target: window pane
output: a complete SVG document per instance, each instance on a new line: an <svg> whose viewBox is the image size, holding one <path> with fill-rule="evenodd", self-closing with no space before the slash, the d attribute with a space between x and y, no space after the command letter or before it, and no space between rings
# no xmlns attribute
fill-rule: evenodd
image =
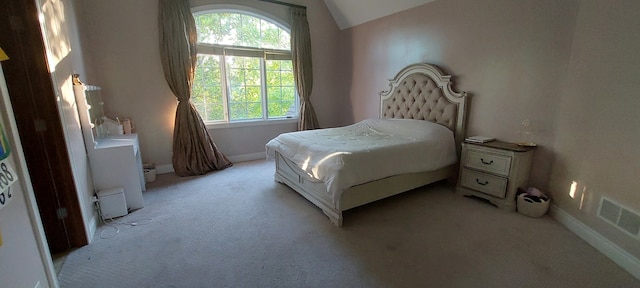
<svg viewBox="0 0 640 288"><path fill-rule="evenodd" d="M200 114L204 121L217 121L224 120L223 104L223 98L221 82L220 65L220 60L219 56L211 55L198 55L194 81L192 89L192 96L191 100L194 105Z"/></svg>
<svg viewBox="0 0 640 288"><path fill-rule="evenodd" d="M282 88L278 86L274 87L269 87L267 91L269 102L269 103L282 100Z"/></svg>
<svg viewBox="0 0 640 288"><path fill-rule="evenodd" d="M243 57L235 56L225 56L227 68L229 90L230 92L229 98L230 120L238 120L263 119L262 102L262 96L260 66L260 58Z"/></svg>
<svg viewBox="0 0 640 288"><path fill-rule="evenodd" d="M203 43L218 43L222 41L224 35L228 34L224 30L230 26L221 26L221 18L222 14L218 13L211 13L209 14L204 14L194 17L196 23L197 31L198 42Z"/></svg>
<svg viewBox="0 0 640 288"><path fill-rule="evenodd" d="M296 117L297 105L292 67L290 60L266 60L266 72L268 117L271 118Z"/></svg>
<svg viewBox="0 0 640 288"><path fill-rule="evenodd" d="M258 18L245 15L242 15L241 20L242 18L242 27L241 32L242 42L242 46L253 47L261 47L260 30L260 19Z"/></svg>
<svg viewBox="0 0 640 288"><path fill-rule="evenodd" d="M258 69L249 68L245 68L245 84L247 85L251 85L260 87L261 83L261 79L260 70L258 66ZM258 63L259 65L259 60Z"/></svg>
<svg viewBox="0 0 640 288"><path fill-rule="evenodd" d="M208 101L206 106L207 116L203 117L204 121L219 121L224 120L224 105L222 101L222 87L215 87L212 91L215 95L220 95L219 101Z"/></svg>
<svg viewBox="0 0 640 288"><path fill-rule="evenodd" d="M296 97L295 88L293 87L283 87L282 90L282 97L283 101L288 101L290 102L295 100L297 96Z"/></svg>
<svg viewBox="0 0 640 288"><path fill-rule="evenodd" d="M273 87L275 86L280 87L281 83L281 77L279 68L272 69L271 71L269 67L267 67L267 73L266 71L267 80L267 86L269 87ZM269 62L273 62L271 61L266 61Z"/></svg>
<svg viewBox="0 0 640 288"><path fill-rule="evenodd" d="M230 103L230 119L238 120L247 119L247 110L246 103L244 102L234 102Z"/></svg>
<svg viewBox="0 0 640 288"><path fill-rule="evenodd" d="M199 43L204 43L262 48L290 50L290 34L273 23L255 16L237 13L218 13L214 12L194 16L196 24Z"/></svg>
<svg viewBox="0 0 640 288"><path fill-rule="evenodd" d="M247 105L247 119L261 119L263 114L262 111L262 103L260 102L249 102Z"/></svg>

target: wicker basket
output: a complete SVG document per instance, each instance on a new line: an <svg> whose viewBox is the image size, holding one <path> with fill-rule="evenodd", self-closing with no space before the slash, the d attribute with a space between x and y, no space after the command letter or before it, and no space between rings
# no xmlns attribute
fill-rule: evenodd
<svg viewBox="0 0 640 288"><path fill-rule="evenodd" d="M518 195L517 200L517 211L522 214L531 217L540 217L544 215L547 211L549 207L550 200L545 200L547 201L542 200L542 202L537 202L531 201L525 197L527 195L524 193Z"/></svg>
<svg viewBox="0 0 640 288"><path fill-rule="evenodd" d="M144 164L143 167L143 173L146 184L152 182L156 180L156 169L155 164L151 163L149 164Z"/></svg>

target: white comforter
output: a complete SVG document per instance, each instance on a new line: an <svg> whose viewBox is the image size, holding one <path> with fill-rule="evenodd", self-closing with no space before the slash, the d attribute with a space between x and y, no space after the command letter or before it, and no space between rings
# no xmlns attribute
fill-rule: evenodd
<svg viewBox="0 0 640 288"><path fill-rule="evenodd" d="M446 127L426 121L405 119L368 119L352 125L343 127L285 133L273 139L266 144L267 158L273 159L276 151L293 162L313 178L327 184L327 191L335 201L340 196L343 190L352 186L387 177L400 174L436 170L456 162L457 158L453 133Z"/></svg>

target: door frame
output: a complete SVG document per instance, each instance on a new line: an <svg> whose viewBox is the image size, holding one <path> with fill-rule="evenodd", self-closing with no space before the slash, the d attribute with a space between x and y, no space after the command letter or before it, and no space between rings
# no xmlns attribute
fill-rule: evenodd
<svg viewBox="0 0 640 288"><path fill-rule="evenodd" d="M83 219L68 151L54 88L47 61L46 50L38 16L36 1L6 1L0 11L0 28L11 33L0 33L0 43L10 59L3 62L4 76L12 105L13 119L22 144L29 147L21 147L26 164L24 168L31 171L30 185L34 194L36 207L44 230L63 228L67 248L80 247L89 243ZM56 215L60 207L66 208L67 217L59 221ZM42 160L46 161L46 167L40 167ZM49 246L54 241L63 241L48 239ZM56 203L48 203L53 196ZM52 206L44 205L56 205L52 213ZM51 191L55 191L54 196L50 195ZM59 246L65 243L55 242ZM50 227L54 224L61 227ZM45 159L39 159L43 154Z"/></svg>
<svg viewBox="0 0 640 288"><path fill-rule="evenodd" d="M39 254L45 271L49 287L58 287L58 282L54 266L37 205L36 200L27 166L21 141L17 132L17 125L15 121L15 117L7 90L2 64L0 62L0 97L1 105L6 114L6 118L4 130L13 151L17 167L13 167L19 175L23 175L18 180L24 189L24 199L26 203L27 211L38 249Z"/></svg>

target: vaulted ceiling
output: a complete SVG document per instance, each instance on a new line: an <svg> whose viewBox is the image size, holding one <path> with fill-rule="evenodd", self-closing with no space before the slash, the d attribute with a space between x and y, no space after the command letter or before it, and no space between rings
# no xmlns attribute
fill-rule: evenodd
<svg viewBox="0 0 640 288"><path fill-rule="evenodd" d="M340 29L345 29L401 11L416 7L436 0L324 0Z"/></svg>

